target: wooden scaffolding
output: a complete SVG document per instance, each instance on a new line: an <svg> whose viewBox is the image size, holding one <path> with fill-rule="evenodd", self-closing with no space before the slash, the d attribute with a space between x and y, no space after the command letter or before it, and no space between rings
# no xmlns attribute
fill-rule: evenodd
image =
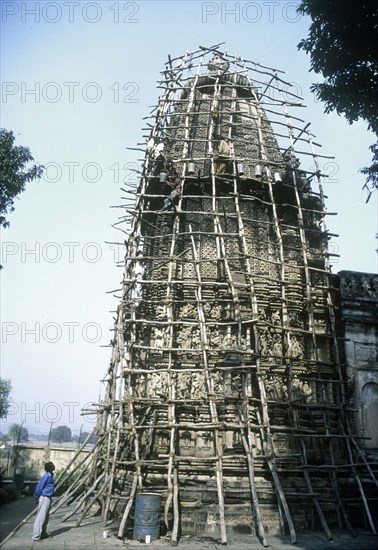
<svg viewBox="0 0 378 550"><path fill-rule="evenodd" d="M288 111L304 107L281 72L224 52L217 44L168 60L157 88L162 91L158 103L146 118L145 139L139 185L134 189L125 189L124 214L114 226L127 234L123 281L115 323L105 397L97 407L96 444L91 454L75 467L84 471L59 501L56 508L72 501L69 518L76 514L78 526L95 502L100 503L104 524L120 516L118 536L125 536L136 494L150 491L163 495L164 522L175 545L181 532L219 531L222 543L227 543L227 530L240 521L267 546L266 536L276 524L295 541L297 528L321 526L330 539L333 524L354 531L360 517L376 533L370 504L377 481L354 436L345 373L337 332L337 292L329 264L328 239L335 237L326 229L325 217L333 214L325 209L320 161L331 158L321 154L308 124ZM183 184L177 203L167 199L168 187L162 180L175 169Z"/></svg>

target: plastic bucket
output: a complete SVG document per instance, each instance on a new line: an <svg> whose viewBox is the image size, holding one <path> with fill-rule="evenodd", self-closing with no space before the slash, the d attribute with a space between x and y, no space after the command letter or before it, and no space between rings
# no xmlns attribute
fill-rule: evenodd
<svg viewBox="0 0 378 550"><path fill-rule="evenodd" d="M188 165L188 175L195 175L195 163L193 162L189 162Z"/></svg>
<svg viewBox="0 0 378 550"><path fill-rule="evenodd" d="M161 495L154 493L144 493L136 496L133 536L133 539L145 541L147 536L151 536L151 540L155 540L159 539L160 535L161 507Z"/></svg>
<svg viewBox="0 0 378 550"><path fill-rule="evenodd" d="M244 175L244 164L242 163L238 163L237 166L237 171L240 176Z"/></svg>

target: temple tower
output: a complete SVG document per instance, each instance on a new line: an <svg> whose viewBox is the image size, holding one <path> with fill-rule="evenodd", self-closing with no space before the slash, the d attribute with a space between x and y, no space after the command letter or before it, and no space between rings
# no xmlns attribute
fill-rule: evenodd
<svg viewBox="0 0 378 550"><path fill-rule="evenodd" d="M117 310L105 398L98 408L97 440L85 482L73 484L68 496L77 498L83 518L95 496L101 504L104 521L120 515L119 536L125 535L136 494L150 491L162 495L164 522L175 544L180 533L203 532L218 535L225 544L228 529L247 529L266 545L266 534L287 528L293 542L296 528L320 526L330 538L333 524L352 529L357 517L364 516L368 525L375 530L363 482L366 475L374 484L374 476L360 456L349 419L346 374L339 352L335 314L335 290L329 265L328 232L319 159L324 158L308 125L302 119L302 110L294 116L288 113L303 106L280 72L223 52L217 46L193 51L167 63L159 87L162 94L147 120L143 162L133 209L127 208L117 226L123 230L129 220L121 300ZM355 498L342 500L348 486ZM168 199L176 180L178 192Z"/></svg>

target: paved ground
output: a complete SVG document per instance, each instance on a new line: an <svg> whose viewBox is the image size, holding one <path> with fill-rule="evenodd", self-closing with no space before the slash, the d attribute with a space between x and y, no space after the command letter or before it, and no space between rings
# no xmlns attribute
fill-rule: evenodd
<svg viewBox="0 0 378 550"><path fill-rule="evenodd" d="M108 527L109 537L103 538L104 527L98 518L87 518L78 529L74 527L75 520L62 523L61 519L70 508L63 508L50 518L49 531L53 536L49 539L33 543L31 538L34 516L25 522L10 538L6 538L0 545L4 550L35 550L39 548L47 550L118 550L125 547L131 550L163 550L171 545L169 537L165 537L147 544L131 540L120 541L116 536L116 528ZM289 537L271 536L267 537L270 550L378 550L378 537L366 531L359 531L358 536L354 538L346 532L335 531L333 541L327 541L322 532L297 532L298 544L291 544ZM262 550L263 547L256 537L251 535L232 535L228 537L228 546L222 546L219 539L208 537L181 537L177 548L184 550L220 550L224 548L231 550ZM18 505L14 503L4 506L0 510L0 518L8 530L23 511L27 515L33 502L22 500Z"/></svg>
<svg viewBox="0 0 378 550"><path fill-rule="evenodd" d="M5 505L0 506L0 542L36 507L34 497L26 496Z"/></svg>

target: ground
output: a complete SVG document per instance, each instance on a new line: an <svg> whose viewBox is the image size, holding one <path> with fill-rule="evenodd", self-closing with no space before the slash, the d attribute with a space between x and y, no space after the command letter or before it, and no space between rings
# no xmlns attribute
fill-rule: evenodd
<svg viewBox="0 0 378 550"><path fill-rule="evenodd" d="M25 522L10 538L3 538L33 510L34 502L30 496L0 507L1 539L0 546L6 550L33 550L39 548L55 550L118 550L123 547L132 550L142 550L147 544L131 540L120 541L116 536L117 526L107 526L108 538L103 538L104 527L99 518L87 518L78 529L74 527L76 519L72 519L66 522L61 521L62 517L69 511L69 507L63 507L50 518L48 531L53 537L36 543L32 542L31 538L34 516ZM298 544L291 544L289 536L267 536L269 550L378 550L378 537L369 532L360 530L356 539L345 531L335 531L333 541L328 541L322 532L298 532ZM230 550L262 550L263 546L255 536L247 535L229 535L227 546L222 546L219 539L207 537L181 537L177 548L185 550L220 550L224 548ZM149 544L149 550L162 550L171 546L169 537L164 537Z"/></svg>

